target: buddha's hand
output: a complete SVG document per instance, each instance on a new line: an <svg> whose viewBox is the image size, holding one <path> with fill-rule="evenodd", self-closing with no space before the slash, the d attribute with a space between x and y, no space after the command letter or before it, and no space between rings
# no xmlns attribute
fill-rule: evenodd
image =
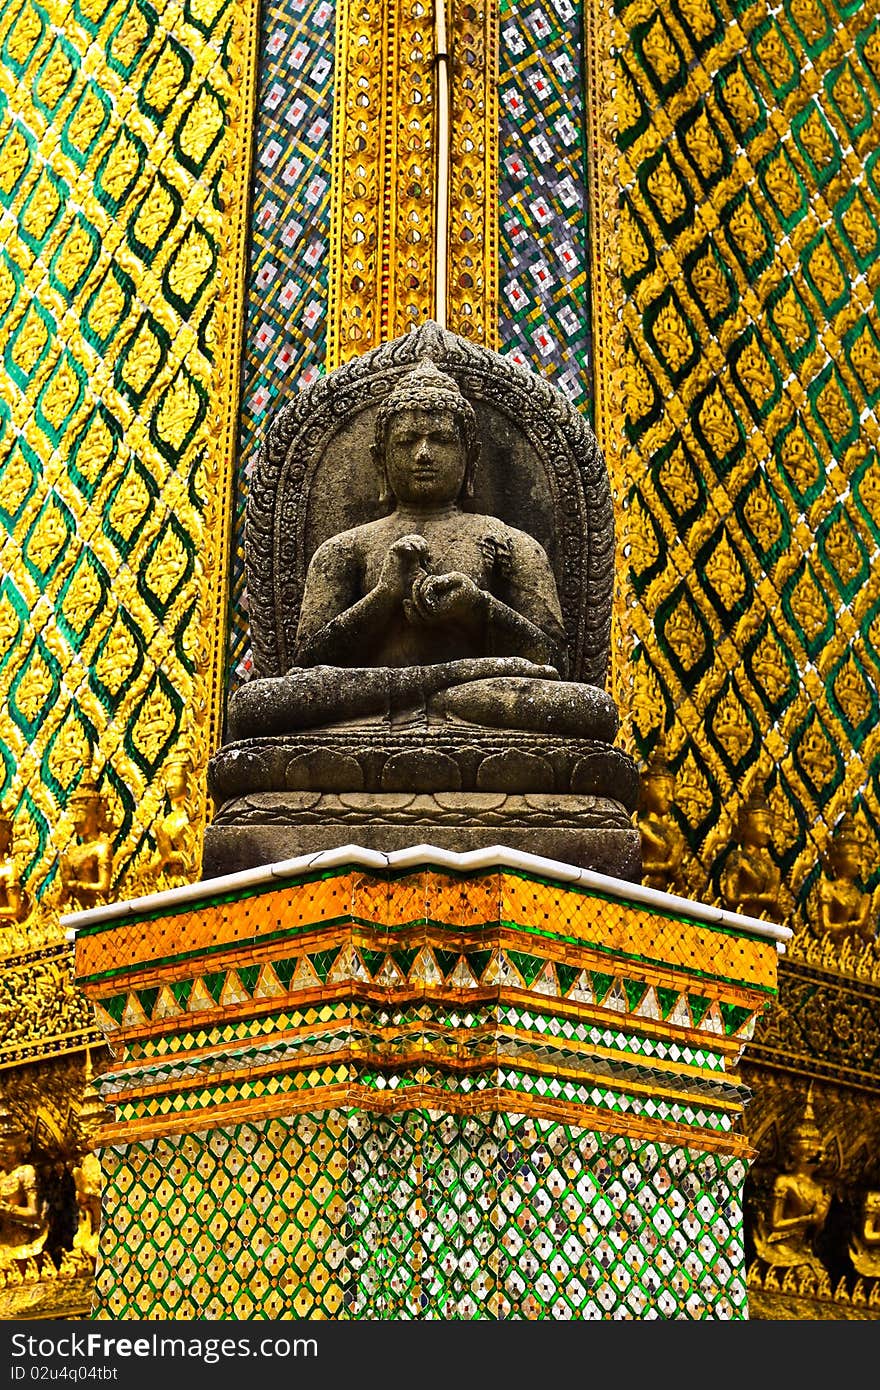
<svg viewBox="0 0 880 1390"><path fill-rule="evenodd" d="M464 623L480 621L485 615L487 596L467 575L455 571L442 575L425 575L417 579L412 588L412 606L419 618L425 623L458 622Z"/></svg>
<svg viewBox="0 0 880 1390"><path fill-rule="evenodd" d="M417 534L410 534L397 539L388 549L380 571L377 588L397 602L408 599L418 574L423 573L428 560L428 544L424 537Z"/></svg>

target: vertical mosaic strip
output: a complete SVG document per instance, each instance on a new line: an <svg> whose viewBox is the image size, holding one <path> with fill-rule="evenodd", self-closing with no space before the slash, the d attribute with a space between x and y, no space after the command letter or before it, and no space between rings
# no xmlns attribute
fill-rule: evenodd
<svg viewBox="0 0 880 1390"><path fill-rule="evenodd" d="M876 452L880 436L880 160L880 15L877 4L802 0L780 7L724 0L634 0L619 5L623 36L618 83L625 307L630 495L627 521L636 644L631 701L638 746L646 754L665 729L678 778L678 804L691 852L686 887L695 897L713 896L739 804L751 781L766 783L775 819L773 849L791 896L782 909L804 910L834 825L855 805L872 886L880 882L880 578L880 477Z"/></svg>
<svg viewBox="0 0 880 1390"><path fill-rule="evenodd" d="M741 1197L743 1160L668 1145L644 1143L567 1125L504 1114L461 1117L416 1110L388 1117L353 1111L329 1110L157 1140L153 1145L104 1150L101 1158L106 1180L96 1316L103 1319L152 1318L551 1319L738 1319L746 1316Z"/></svg>
<svg viewBox="0 0 880 1390"><path fill-rule="evenodd" d="M233 11L216 0L89 0L70 6L11 0L0 6L0 784L0 803L15 819L15 852L31 898L50 907L59 852L75 837L69 799L92 761L110 805L117 883L135 881L153 847L148 829L165 803L162 770L171 753L186 748L199 768L208 753L207 705L214 637L222 626L222 501L226 489L225 431L237 397L237 374L228 370L235 306L221 285L233 283L246 160L248 9Z"/></svg>
<svg viewBox="0 0 880 1390"><path fill-rule="evenodd" d="M500 15L499 190L500 245L499 333L502 351L548 375L575 403L591 412L593 399L590 290L583 5L569 0L541 0L526 9L502 3Z"/></svg>
<svg viewBox="0 0 880 1390"><path fill-rule="evenodd" d="M243 527L248 478L255 459L265 418L280 395L306 385L324 366L327 327L335 13L333 0L284 0L267 6L262 19L259 84L257 99L251 245L243 367L240 451L235 484L230 589L229 658L230 689L246 679L251 669L243 556Z"/></svg>

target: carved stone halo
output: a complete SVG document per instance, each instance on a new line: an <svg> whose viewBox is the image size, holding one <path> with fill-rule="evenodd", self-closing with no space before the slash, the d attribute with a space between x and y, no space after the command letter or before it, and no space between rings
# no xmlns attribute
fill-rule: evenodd
<svg viewBox="0 0 880 1390"><path fill-rule="evenodd" d="M482 448L473 498L461 501L463 510L493 515L533 536L546 550L556 578L567 639L570 679L604 686L609 650L614 554L613 515L607 469L591 428L563 394L533 372L427 322L401 338L370 351L314 382L275 414L258 455L247 508L245 546L249 610L256 676L279 676L291 669L307 566L317 547L327 538L385 513L392 504L379 502L378 478L370 450L377 407L403 374L427 358L452 377L475 409Z"/></svg>

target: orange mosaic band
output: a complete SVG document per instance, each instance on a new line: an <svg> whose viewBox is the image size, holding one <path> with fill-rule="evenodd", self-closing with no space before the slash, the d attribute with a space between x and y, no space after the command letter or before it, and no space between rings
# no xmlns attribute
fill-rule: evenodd
<svg viewBox="0 0 880 1390"><path fill-rule="evenodd" d="M572 944L588 943L591 949L630 956L644 966L666 971L676 966L689 973L775 991L777 954L775 940L737 936L730 928L654 911L642 903L620 901L574 887L548 884L508 872L476 877L466 883L429 869L386 881L354 871L278 886L276 881L246 896L229 894L214 902L207 895L204 904L181 903L180 910L122 920L85 921L99 914L77 914L68 920L84 919L77 933L77 973L84 985L111 971L180 961L182 945L188 955L264 939L280 931L301 932L343 922L393 931L436 923L447 929L474 930L494 922Z"/></svg>
<svg viewBox="0 0 880 1390"><path fill-rule="evenodd" d="M604 1107L525 1098L518 1091L488 1088L475 1095L451 1095L439 1087L418 1084L408 1088L405 1106L397 1094L377 1092L364 1084L315 1087L299 1094L286 1092L267 1098L241 1098L234 1103L211 1106L210 1127L225 1131L245 1121L262 1126L273 1119L300 1115L319 1115L335 1110L383 1115L420 1111L463 1117L499 1114L553 1122L625 1136L632 1140L683 1146L693 1151L719 1153L750 1161L757 1153L742 1131L721 1134L668 1121L611 1113ZM204 1109L188 1115L146 1114L141 1110L135 1120L104 1125L97 1139L101 1147L141 1144L158 1138L202 1132L207 1128Z"/></svg>
<svg viewBox="0 0 880 1390"><path fill-rule="evenodd" d="M775 993L778 929L709 918L709 910L594 875L590 884L556 882L514 866L458 874L426 864L403 872L339 863L280 881L276 873L242 875L75 917L77 974L118 1057L101 1084L116 1114L103 1133L107 1144L218 1124L337 1106L399 1111L422 1105L457 1114L509 1111L748 1156L741 1123L746 1094L733 1070L757 1017Z"/></svg>

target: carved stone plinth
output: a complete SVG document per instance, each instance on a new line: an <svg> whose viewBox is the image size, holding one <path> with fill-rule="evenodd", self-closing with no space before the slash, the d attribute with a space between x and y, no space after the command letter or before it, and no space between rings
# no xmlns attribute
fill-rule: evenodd
<svg viewBox="0 0 880 1390"><path fill-rule="evenodd" d="M427 841L460 853L499 844L634 880L639 877L640 839L621 804L601 797L558 796L542 793L517 795L500 792L257 793L232 801L206 831L203 872L208 878L324 850L331 839L338 843L355 840L369 848L391 851Z"/></svg>
<svg viewBox="0 0 880 1390"><path fill-rule="evenodd" d="M210 877L318 851L349 840L384 851L425 841L460 852L499 844L632 879L639 877L640 839L629 818L637 796L638 774L630 757L617 748L585 739L564 739L476 728L456 737L447 726L408 726L404 732L376 726L243 741L223 747L211 762L211 790L219 809L205 836L203 874Z"/></svg>

